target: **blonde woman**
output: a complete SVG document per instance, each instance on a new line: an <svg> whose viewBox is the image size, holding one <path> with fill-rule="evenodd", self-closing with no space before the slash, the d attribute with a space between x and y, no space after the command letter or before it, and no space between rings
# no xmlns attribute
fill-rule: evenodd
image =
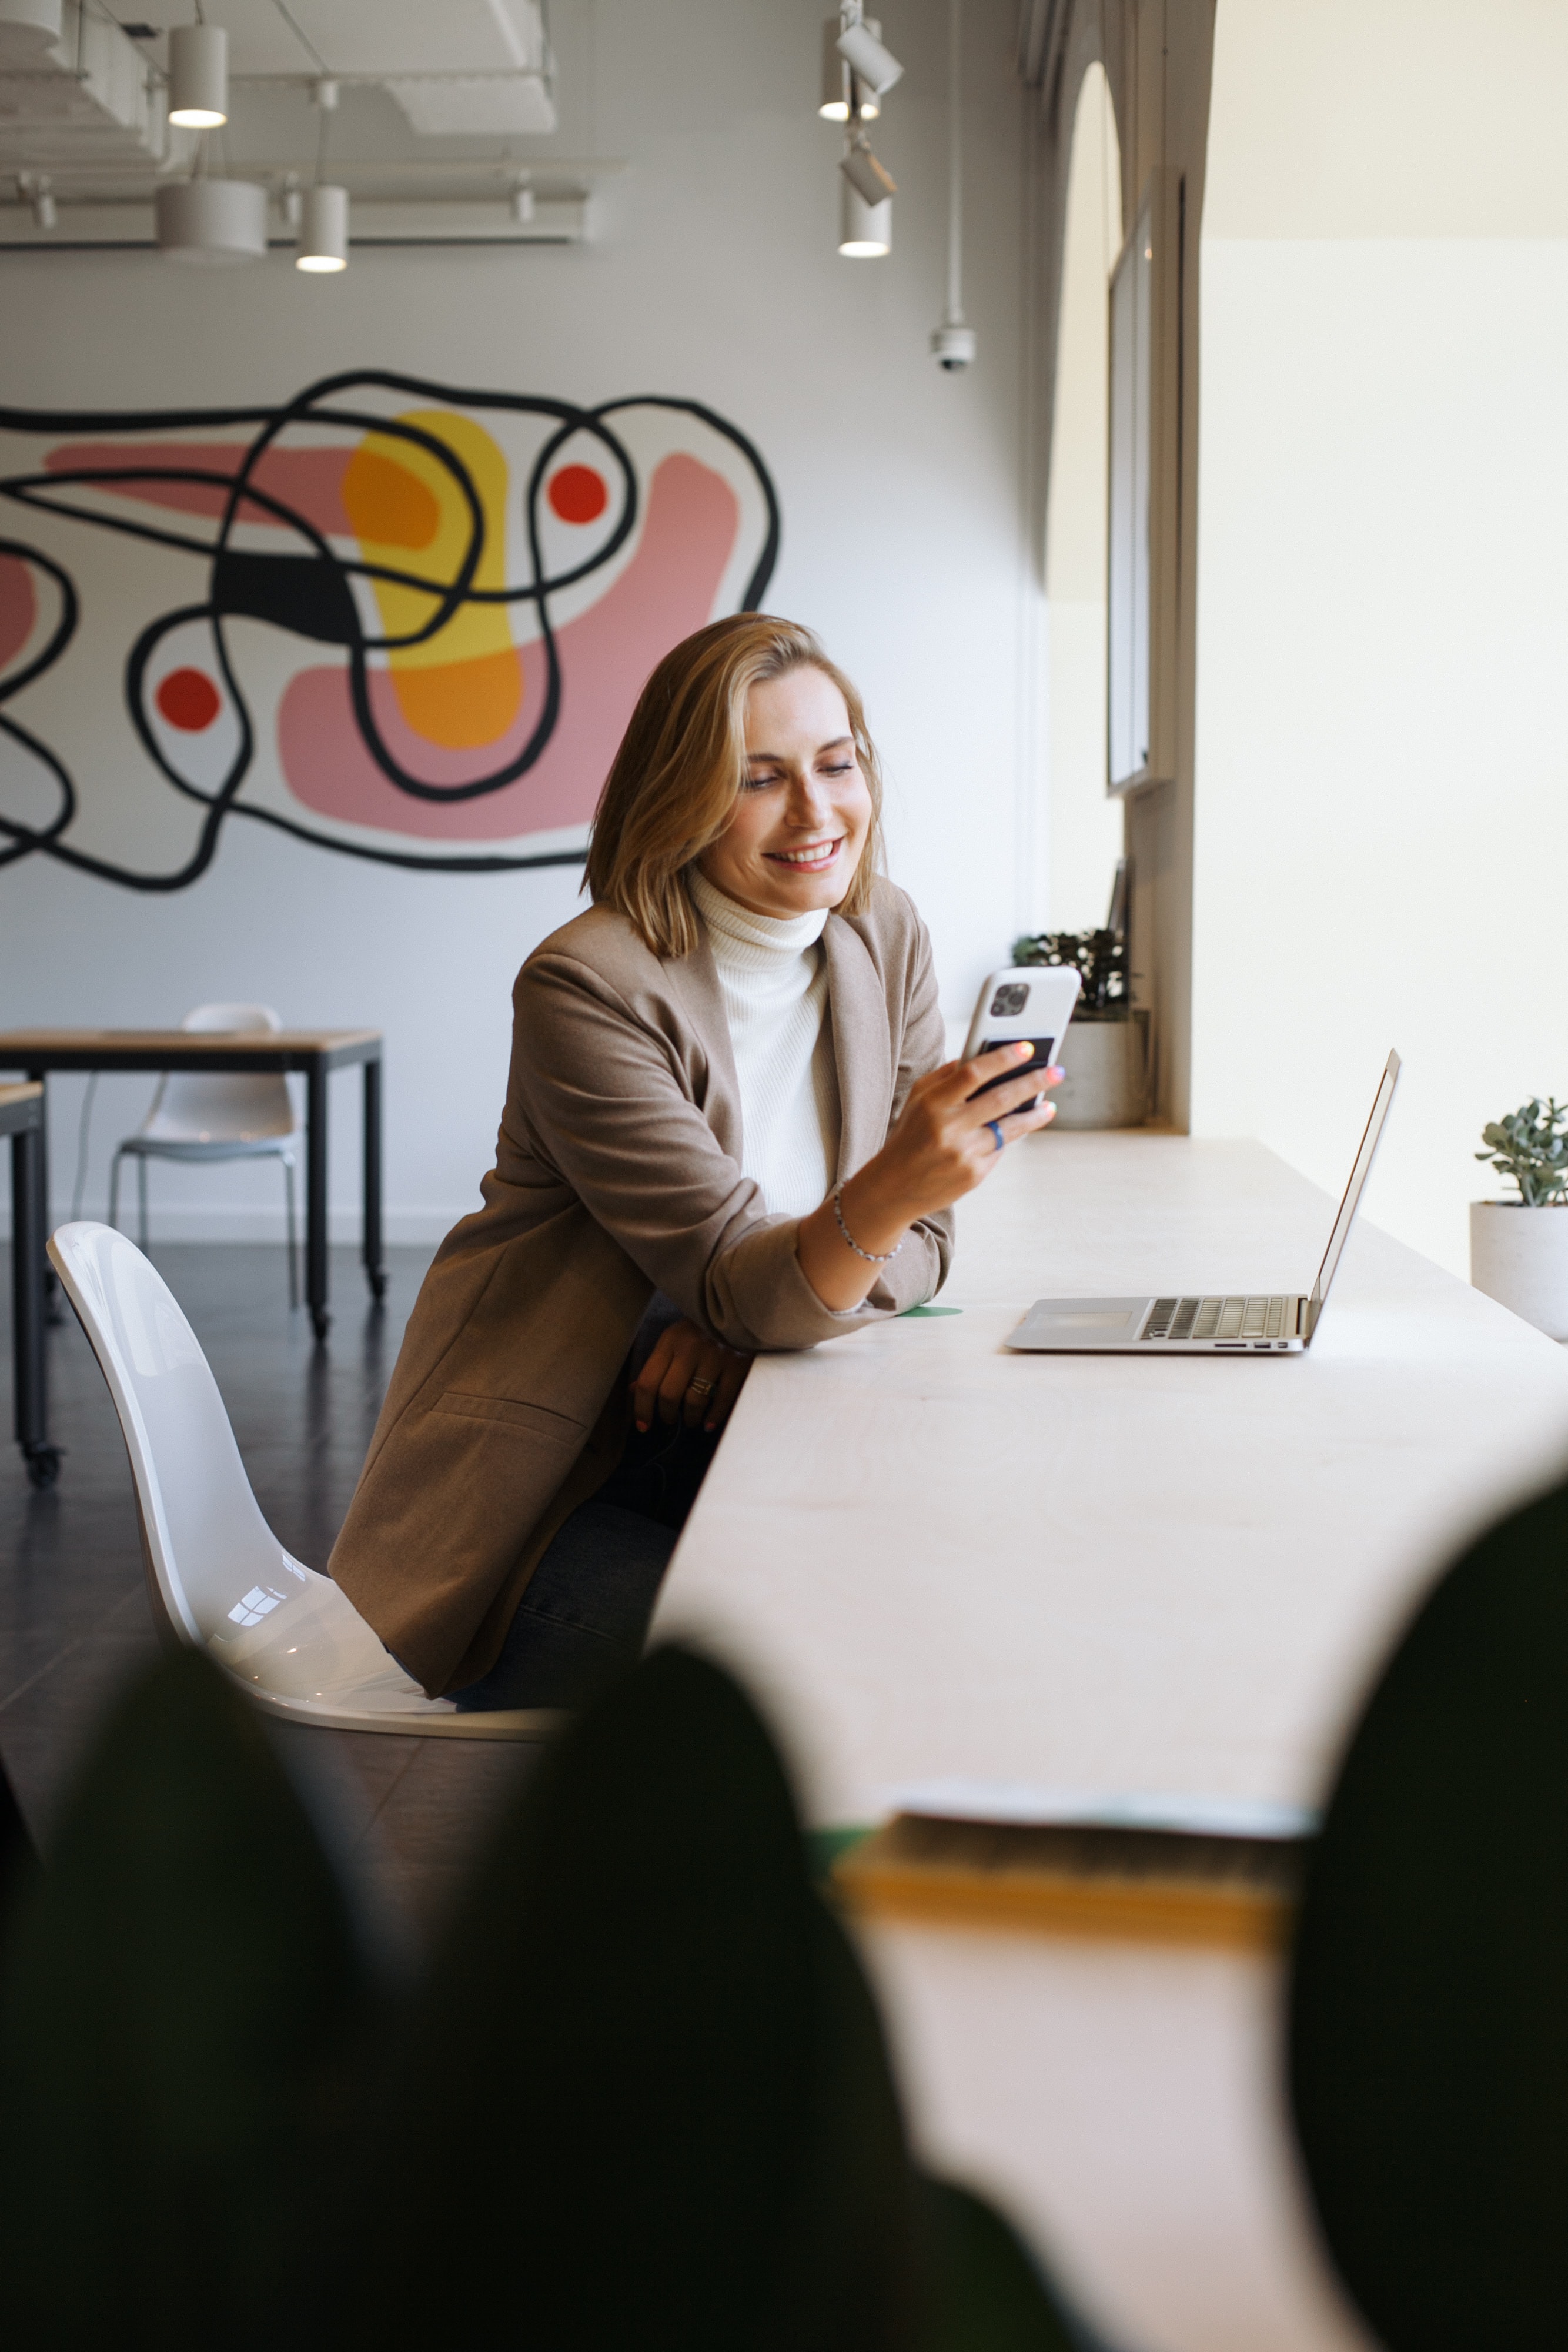
<svg viewBox="0 0 1568 2352"><path fill-rule="evenodd" d="M426 1689L476 1707L568 1704L640 1645L674 1536L755 1352L807 1349L930 1299L948 1271L954 1202L983 1181L1006 1142L1051 1118L1039 1076L1008 1077L1027 1045L947 1066L929 940L911 901L879 873L880 772L857 692L803 627L747 614L713 624L666 656L643 690L600 800L586 872L592 907L542 943L518 975L508 1094L483 1202L444 1242L421 1291L330 1571L393 1654Z"/></svg>

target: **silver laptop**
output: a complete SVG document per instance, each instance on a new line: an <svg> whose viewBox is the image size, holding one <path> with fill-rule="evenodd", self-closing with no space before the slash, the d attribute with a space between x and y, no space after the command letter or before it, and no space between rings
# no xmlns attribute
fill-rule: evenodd
<svg viewBox="0 0 1568 2352"><path fill-rule="evenodd" d="M1039 1300L1006 1344L1012 1349L1030 1351L1215 1352L1299 1352L1311 1344L1354 1220L1393 1098L1401 1065L1398 1053L1391 1051L1312 1290L1308 1295L1169 1294L1159 1297L1059 1298Z"/></svg>

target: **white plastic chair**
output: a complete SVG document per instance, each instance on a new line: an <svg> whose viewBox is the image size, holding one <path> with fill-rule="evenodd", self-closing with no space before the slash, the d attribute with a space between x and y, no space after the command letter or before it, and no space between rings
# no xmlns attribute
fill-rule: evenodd
<svg viewBox="0 0 1568 2352"><path fill-rule="evenodd" d="M106 1224L86 1221L62 1225L49 1240L49 1256L99 1362L118 1413L133 1475L149 1596L159 1630L174 1641L204 1648L269 1715L337 1728L495 1739L543 1738L564 1719L554 1711L459 1712L450 1700L426 1698L334 1582L293 1560L270 1530L254 1497L218 1388L191 1326L157 1271L129 1239Z"/></svg>
<svg viewBox="0 0 1568 2352"><path fill-rule="evenodd" d="M152 1158L196 1162L276 1156L282 1163L286 1193L289 1301L291 1308L298 1305L294 1176L298 1124L285 1076L280 1072L245 1074L183 1072L163 1072L142 1127L118 1146L111 1160L108 1223L117 1227L120 1164L128 1155L136 1160L138 1182L138 1240L143 1253L148 1247L147 1161ZM261 1004L214 1003L194 1008L179 1024L183 1032L198 1034L277 1034L283 1025L276 1010Z"/></svg>

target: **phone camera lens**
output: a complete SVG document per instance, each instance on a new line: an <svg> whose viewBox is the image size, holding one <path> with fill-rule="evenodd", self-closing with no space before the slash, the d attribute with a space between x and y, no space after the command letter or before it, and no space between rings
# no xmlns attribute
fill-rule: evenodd
<svg viewBox="0 0 1568 2352"><path fill-rule="evenodd" d="M1011 1017L1022 1013L1029 1000L1030 991L1028 982L1007 983L998 987L990 1004L989 1013L992 1017Z"/></svg>

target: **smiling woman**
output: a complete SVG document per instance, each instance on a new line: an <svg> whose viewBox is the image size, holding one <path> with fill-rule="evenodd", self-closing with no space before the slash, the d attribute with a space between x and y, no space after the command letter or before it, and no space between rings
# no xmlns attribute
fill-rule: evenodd
<svg viewBox="0 0 1568 2352"><path fill-rule="evenodd" d="M951 1256L953 1202L984 1180L1006 1142L1051 1118L1038 1072L1009 1078L1028 1044L942 1066L943 1032L928 936L909 899L877 872L881 773L858 694L804 628L747 613L710 625L668 654L646 684L601 794L587 869L593 907L540 945L518 975L509 1093L482 1208L448 1235L422 1289L331 1571L392 1653L425 1686L471 1707L570 1705L640 1647L664 1565L754 1353L811 1346L924 1303L942 1284Z"/></svg>

